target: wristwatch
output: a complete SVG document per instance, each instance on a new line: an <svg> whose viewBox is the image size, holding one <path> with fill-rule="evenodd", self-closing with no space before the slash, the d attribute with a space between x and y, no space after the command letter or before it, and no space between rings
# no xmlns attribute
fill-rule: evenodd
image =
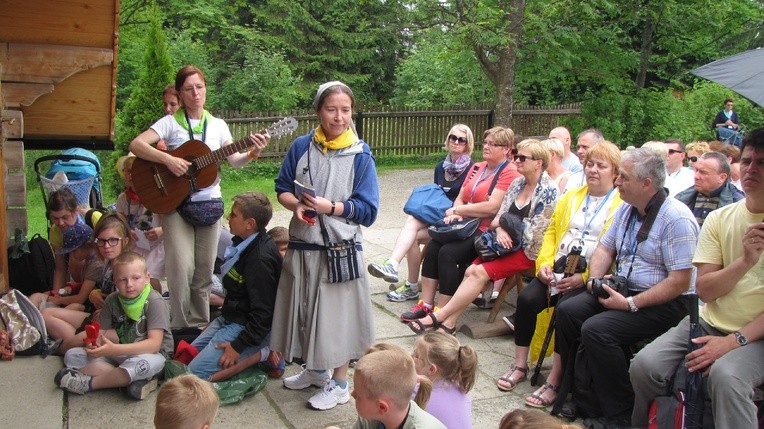
<svg viewBox="0 0 764 429"><path fill-rule="evenodd" d="M627 301L630 311L630 312L634 313L638 311L638 307L635 304L632 296L630 296L626 298L626 302Z"/></svg>
<svg viewBox="0 0 764 429"><path fill-rule="evenodd" d="M747 339L743 334L738 331L735 331L734 334L736 338L737 343L741 346L744 346L748 344L748 340Z"/></svg>

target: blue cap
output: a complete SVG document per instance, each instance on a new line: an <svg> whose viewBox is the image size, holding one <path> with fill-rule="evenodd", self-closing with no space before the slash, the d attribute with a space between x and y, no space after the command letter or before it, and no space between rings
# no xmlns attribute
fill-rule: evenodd
<svg viewBox="0 0 764 429"><path fill-rule="evenodd" d="M86 224L82 223L75 223L75 224L66 229L63 233L63 246L57 250L56 254L66 254L72 252L86 243L90 240L93 233L92 228Z"/></svg>

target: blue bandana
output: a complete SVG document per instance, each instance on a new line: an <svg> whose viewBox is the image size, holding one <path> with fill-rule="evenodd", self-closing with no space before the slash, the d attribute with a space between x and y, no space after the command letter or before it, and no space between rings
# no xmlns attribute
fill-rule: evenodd
<svg viewBox="0 0 764 429"><path fill-rule="evenodd" d="M229 246L225 249L224 256L224 262L221 266L221 275L225 276L228 271L233 267L238 260L242 251L257 237L258 233L254 233L249 237L238 244L234 246Z"/></svg>

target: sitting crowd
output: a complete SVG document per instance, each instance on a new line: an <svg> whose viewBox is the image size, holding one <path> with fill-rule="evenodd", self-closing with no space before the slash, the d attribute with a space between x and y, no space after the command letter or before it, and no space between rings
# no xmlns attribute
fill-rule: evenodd
<svg viewBox="0 0 764 429"><path fill-rule="evenodd" d="M482 162L471 159L476 142L470 127L456 123L444 141L445 159L436 165L433 180L447 201L434 219L409 211L390 257L366 267L371 276L393 283L387 297L391 302L417 301L399 317L417 336L410 353L395 344L375 343L369 281L364 272L362 228L375 222L380 205L376 169L369 146L357 137L352 121L353 92L336 80L320 86L313 104L321 125L292 143L275 182L279 203L292 213L289 228L268 230L274 207L263 192L245 192L236 196L226 218L231 239L223 245L216 280L213 250L220 243L219 183L208 188L202 214L219 213L211 224L184 214L156 215L145 209L132 187L131 157L123 165L128 189L120 198L117 210L87 219L66 187L51 195L47 208L52 224L50 240L55 252L54 292L70 287L67 294L49 292L33 295L65 366L55 375L56 386L75 394L122 386L132 398L143 399L155 388L167 359L181 359L197 378L214 382L228 379L255 365L276 379L283 376L286 362L303 362L302 370L282 381L286 389L322 388L307 401L311 409L326 410L354 399L359 418L354 427L471 428L473 420L470 395L477 376L477 352L455 338L461 316L481 293L524 274L532 278L519 292L515 312L503 319L515 336L514 360L498 378L497 389L510 392L529 377L530 349L540 310L553 308L554 358L545 382L524 400L526 406L586 419L592 427L646 427L654 398L669 395L678 366L704 375L714 421L718 427L756 427L754 388L764 383L762 300L764 225L764 127L746 134L740 148L715 142L688 144L676 139L622 151L594 128L579 132L574 153L570 131L561 126L550 131L548 139L519 139L510 128L496 126L482 133ZM152 145L162 138L172 147L179 134L206 134L208 121L221 147L230 144L230 133L191 96L205 87L200 70L183 68L175 84L185 108L159 121L132 142L137 156L182 169ZM161 388L157 401L156 427L180 427L181 420L197 428L212 425L218 403L209 399L209 384L180 376ZM229 155L234 166L255 158L269 140L267 133L248 136L257 153ZM172 414L190 391L205 404L197 416ZM689 343L692 295L700 297L700 334ZM537 418L514 410L501 421L501 428L522 427L513 422ZM176 353L178 331L203 327ZM467 232L457 239L437 231L454 230L458 224ZM315 195L297 192L296 183L310 183ZM399 286L403 257L408 265L405 279ZM170 297L162 297L164 276Z"/></svg>

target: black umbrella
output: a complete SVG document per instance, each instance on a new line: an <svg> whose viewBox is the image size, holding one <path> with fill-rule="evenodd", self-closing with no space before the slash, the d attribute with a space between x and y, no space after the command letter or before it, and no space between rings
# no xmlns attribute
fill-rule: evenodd
<svg viewBox="0 0 764 429"><path fill-rule="evenodd" d="M754 49L721 59L692 70L691 73L715 82L732 90L753 102L759 105L764 105L764 49Z"/></svg>
<svg viewBox="0 0 764 429"><path fill-rule="evenodd" d="M685 391L685 407L684 411L685 421L684 429L701 429L703 425L704 401L705 401L703 389L702 370L692 372L688 373L686 380ZM698 297L695 293L689 296L689 306L690 324L688 352L694 351L702 346L692 342L693 339L704 335L699 322Z"/></svg>

